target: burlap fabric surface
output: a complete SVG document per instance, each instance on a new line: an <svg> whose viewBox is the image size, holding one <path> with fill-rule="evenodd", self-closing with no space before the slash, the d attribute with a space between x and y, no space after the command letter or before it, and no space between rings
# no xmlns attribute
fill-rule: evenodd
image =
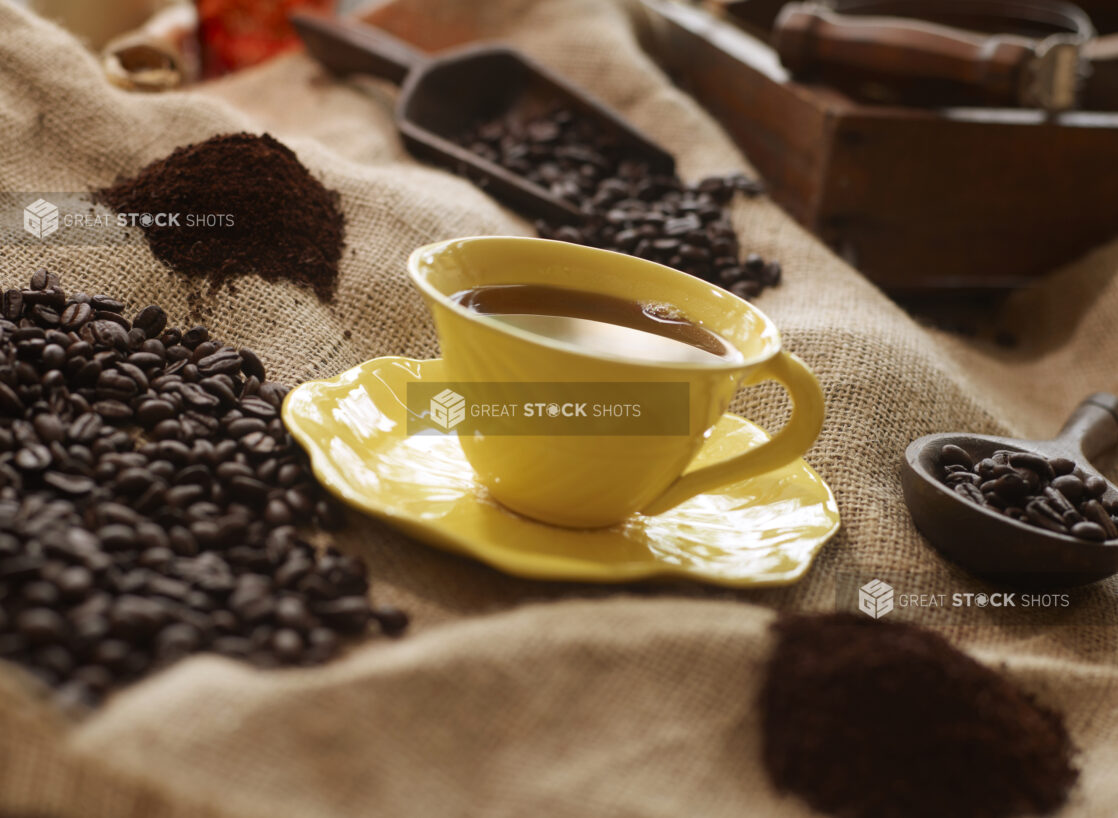
<svg viewBox="0 0 1118 818"><path fill-rule="evenodd" d="M803 803L774 793L760 768L757 693L773 610L833 610L852 585L881 575L905 593L973 592L985 588L939 558L914 530L900 497L899 458L908 440L928 432L959 429L1038 436L1052 433L1081 396L1118 386L1118 245L1101 249L1012 304L1004 320L1024 331L1027 343L1010 352L924 330L765 200L738 203L734 216L746 247L783 261L787 283L759 300L825 385L829 414L823 434L808 458L836 491L844 525L803 582L784 590L729 592L692 586L603 588L520 581L408 540L375 522L357 518L339 543L368 560L375 600L402 605L414 614L413 631L401 642L370 641L324 669L264 673L213 657L196 657L125 691L83 721L64 721L40 700L13 667L0 670L0 813L106 818L182 816L309 818L344 816L671 816L810 815ZM326 184L340 190L349 228L338 297L330 306L291 286L245 281L215 296L210 323L218 337L260 350L274 376L289 383L337 372L378 354L432 356L437 346L426 311L404 278L404 257L416 245L457 235L529 232L527 227L466 182L409 160L392 129L392 88L376 81L333 82L306 57L295 55L189 94L136 97L107 87L89 56L65 34L0 1L0 188L9 191L75 191L103 185L188 142L235 130L270 131L286 141ZM693 101L671 86L638 47L630 8L588 0L494 0L482 4L427 0L396 5L378 19L427 49L437 49L475 36L512 41L608 101L675 153L686 178L747 167L726 137ZM1115 582L1076 592L1062 613L927 612L920 618L1065 712L1081 754L1082 780L1065 814L1103 816L1118 813ZM3 287L19 285L41 265L61 273L68 288L115 293L136 308L157 300L184 321L190 287L136 240L119 246L45 248L31 244L0 247ZM771 428L782 421L785 401L777 389L762 387L741 395L738 409Z"/></svg>

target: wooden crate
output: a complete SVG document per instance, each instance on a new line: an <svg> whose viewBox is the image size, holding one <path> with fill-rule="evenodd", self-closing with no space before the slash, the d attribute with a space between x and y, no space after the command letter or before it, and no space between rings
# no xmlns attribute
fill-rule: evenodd
<svg viewBox="0 0 1118 818"><path fill-rule="evenodd" d="M902 294L954 289L989 290L1020 286L1118 234L1118 112L1072 112L1050 121L1037 111L973 108L939 110L863 105L831 89L792 82L769 45L740 27L691 6L665 0L642 0L649 15L646 47L671 74L721 121L762 175L775 201L881 287Z"/></svg>

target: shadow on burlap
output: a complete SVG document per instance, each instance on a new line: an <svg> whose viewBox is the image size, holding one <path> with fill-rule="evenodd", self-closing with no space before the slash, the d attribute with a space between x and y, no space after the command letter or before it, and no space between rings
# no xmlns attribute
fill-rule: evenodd
<svg viewBox="0 0 1118 818"><path fill-rule="evenodd" d="M923 329L765 200L738 203L734 217L745 247L783 262L787 282L758 301L825 385L829 413L822 437L807 458L836 491L844 525L804 581L788 589L734 592L687 585L605 588L526 582L414 543L375 522L356 518L338 543L368 560L375 600L402 605L416 617L412 635L396 643L373 640L326 668L265 673L212 657L196 657L126 691L80 723L66 723L33 696L15 669L0 671L0 811L105 818L181 816L300 818L370 815L726 816L811 814L800 802L775 795L760 768L755 695L767 648L771 610L834 610L838 591L879 576L892 580L900 593L975 592L986 588L939 558L913 529L900 497L899 464L904 445L919 434L958 429L1032 436L1051 434L1081 396L1118 386L1118 246L1103 248L1015 301L1007 316L1029 339L1018 351L993 350ZM232 130L270 131L286 141L324 182L342 193L348 240L337 299L327 306L295 287L245 279L213 296L210 324L218 338L259 349L273 377L289 383L332 374L376 355L432 356L438 351L427 313L403 275L406 254L419 244L459 235L531 232L465 181L412 162L402 150L391 121L392 88L375 80L332 81L305 56L291 56L187 94L137 97L109 88L76 42L0 0L0 185L7 191L75 191L103 185L187 143ZM430 50L477 36L507 39L598 94L675 152L685 178L748 167L721 131L689 98L673 88L638 48L627 7L588 0L499 0L482 4L421 0L388 8L379 21ZM1011 674L1046 702L1063 710L1082 753L1083 778L1066 815L1110 815L1118 810L1116 648L1114 582L1076 592L1064 612L928 611L920 619ZM62 274L66 288L111 292L137 308L156 300L184 321L191 287L133 238L115 247L0 246L3 287L16 286L42 265ZM772 429L786 416L779 390L762 387L740 395L736 409Z"/></svg>

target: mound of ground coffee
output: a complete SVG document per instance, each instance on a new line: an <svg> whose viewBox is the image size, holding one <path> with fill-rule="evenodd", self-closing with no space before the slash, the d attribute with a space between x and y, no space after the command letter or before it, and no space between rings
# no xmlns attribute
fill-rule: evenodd
<svg viewBox="0 0 1118 818"><path fill-rule="evenodd" d="M278 415L286 388L266 380L264 365L251 350L225 346L200 325L184 331L168 326L167 314L155 304L126 319L123 304L109 295L64 294L57 276L40 270L26 289L7 290L0 300L0 659L21 663L68 702L95 703L115 688L193 652L210 651L265 666L317 664L331 658L346 638L363 634L372 622L391 635L406 627L407 617L396 608L370 608L364 564L333 549L317 550L299 537L295 526L314 523L330 529L344 522L318 486Z"/></svg>
<svg viewBox="0 0 1118 818"><path fill-rule="evenodd" d="M553 224L543 221L535 225L540 236L626 253L661 263L720 285L747 299L781 282L781 265L750 253L743 260L739 243L725 208L736 191L754 197L762 191L758 183L740 174L705 179L695 185L684 184L676 175L662 172L623 144L596 121L565 107L526 117L518 109L491 121L480 123L461 134L458 141L474 153L524 177L558 197L577 205L586 216L581 224Z"/></svg>
<svg viewBox="0 0 1118 818"><path fill-rule="evenodd" d="M994 818L1050 812L1062 805L1078 774L1069 761L1073 750L1061 719L998 674L955 649L940 636L911 625L883 623L851 614L786 616L774 625L777 641L762 691L764 761L776 787L803 797L813 808L845 818L904 816L908 818Z"/></svg>
<svg viewBox="0 0 1118 818"><path fill-rule="evenodd" d="M94 198L122 214L134 214L156 257L174 269L193 277L206 277L216 286L237 275L256 274L267 280L286 279L310 288L324 301L333 297L344 240L344 217L339 208L339 194L326 188L307 171L292 151L268 135L238 134L218 136L177 150L143 169L135 178L118 180L114 185L96 192ZM174 223L153 217L159 214L178 214Z"/></svg>

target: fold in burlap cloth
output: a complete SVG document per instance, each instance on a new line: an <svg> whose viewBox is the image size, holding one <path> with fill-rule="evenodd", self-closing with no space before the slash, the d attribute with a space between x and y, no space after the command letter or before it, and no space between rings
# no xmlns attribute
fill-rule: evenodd
<svg viewBox="0 0 1118 818"><path fill-rule="evenodd" d="M774 794L761 768L755 695L767 650L771 609L833 610L837 590L876 576L894 578L899 593L975 591L984 587L941 560L912 527L899 490L899 463L904 446L914 437L943 429L1046 436L1087 392L1118 389L1118 245L1102 249L1017 300L1009 315L1027 343L1011 352L925 331L766 200L738 203L735 217L745 246L783 262L787 283L758 302L782 327L788 346L813 366L826 390L829 414L823 434L808 458L836 491L844 523L804 581L786 590L735 593L692 586L599 588L520 581L408 540L375 522L357 517L340 542L368 560L376 600L402 605L416 616L412 635L396 643L373 640L325 668L267 673L209 656L193 658L118 695L81 723L63 723L9 666L0 671L0 812L85 818L395 816L674 816L809 815L801 802ZM273 375L289 383L332 374L378 354L432 356L437 348L428 315L404 276L405 255L416 245L457 235L529 232L527 227L461 179L414 163L404 154L391 122L392 88L373 80L335 83L304 55L292 56L194 92L153 97L120 93L102 81L94 61L68 36L0 0L0 188L9 191L78 191L107 184L188 142L239 129L274 132L342 198L349 229L338 297L330 306L291 286L245 281L215 297L211 324L218 336L260 350ZM477 36L507 39L592 90L676 153L685 178L747 167L725 136L697 105L671 85L639 49L629 7L590 0L493 0L483 3L423 0L389 8L379 20L431 50ZM1113 580L1076 592L1058 625L1055 615L1002 618L989 609L923 619L1065 712L1082 757L1083 780L1065 814L1103 816L1118 813L1115 591ZM22 285L38 266L62 273L66 288L111 292L138 307L156 300L185 321L189 286L136 242L114 247L2 246L3 287ZM784 398L774 386L744 392L737 408L770 428L783 420Z"/></svg>

